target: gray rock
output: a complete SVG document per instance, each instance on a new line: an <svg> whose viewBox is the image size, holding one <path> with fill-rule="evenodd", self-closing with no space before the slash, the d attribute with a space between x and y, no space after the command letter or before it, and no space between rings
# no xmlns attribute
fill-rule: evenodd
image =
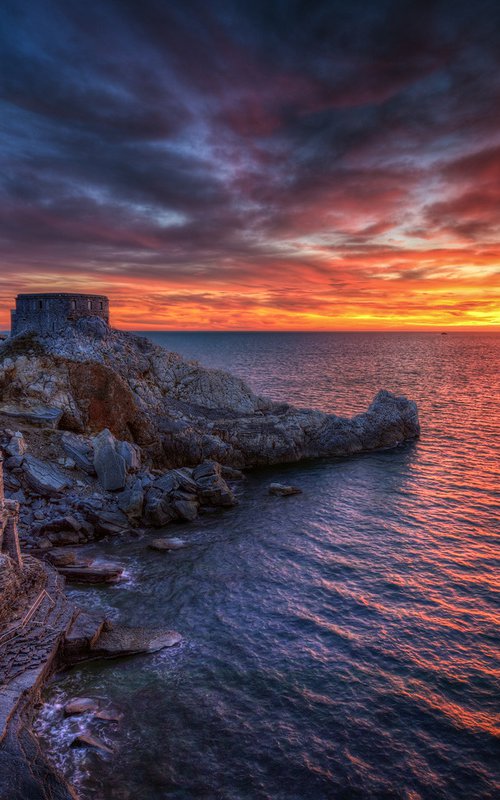
<svg viewBox="0 0 500 800"><path fill-rule="evenodd" d="M186 521L193 521L198 515L198 504L196 500L178 499L174 499L172 505L179 518Z"/></svg>
<svg viewBox="0 0 500 800"><path fill-rule="evenodd" d="M163 527L177 517L176 512L171 503L168 494L162 494L157 492L153 489L148 491L144 511L144 520L146 524L155 527Z"/></svg>
<svg viewBox="0 0 500 800"><path fill-rule="evenodd" d="M122 713L115 709L100 709L94 714L95 718L102 721L111 722L120 722L123 718L123 713Z"/></svg>
<svg viewBox="0 0 500 800"><path fill-rule="evenodd" d="M129 489L125 489L118 497L118 506L126 515L130 522L135 523L139 522L142 515L144 500L144 492L141 480L138 478Z"/></svg>
<svg viewBox="0 0 500 800"><path fill-rule="evenodd" d="M94 748L109 753L114 753L113 749L110 747L101 739L88 733L83 732L78 734L71 743L71 747L75 748L86 747Z"/></svg>
<svg viewBox="0 0 500 800"><path fill-rule="evenodd" d="M233 468L296 462L303 459L344 456L369 450L392 447L419 436L418 412L414 402L384 391L377 394L367 411L350 418L279 404L257 396L239 378L220 371L205 369L134 335L110 329L103 322L98 338L87 325L70 326L67 330L31 342L24 348L18 336L19 348L14 355L5 345L0 346L0 380L5 405L17 406L21 397L24 411L38 406L43 395L47 407L53 408L77 429L84 432L107 427L121 440L133 435L134 442L148 448L147 456L154 458L157 464L175 467L209 461L216 461ZM193 477L197 481L218 475L219 468L205 463ZM94 384L99 386L99 404L90 403Z"/></svg>
<svg viewBox="0 0 500 800"><path fill-rule="evenodd" d="M95 471L93 463L93 453L91 445L84 438L69 432L65 432L62 437L61 442L64 449L67 454L75 463L78 468L90 475L94 475Z"/></svg>
<svg viewBox="0 0 500 800"><path fill-rule="evenodd" d="M114 512L101 511L93 517L95 532L101 536L111 536L123 534L129 529L129 523L126 515L119 511Z"/></svg>
<svg viewBox="0 0 500 800"><path fill-rule="evenodd" d="M76 553L65 548L55 548L46 554L46 559L56 567L75 565L77 560Z"/></svg>
<svg viewBox="0 0 500 800"><path fill-rule="evenodd" d="M127 471L125 458L118 452L116 439L108 429L105 429L93 439L94 455L93 464L99 480L103 488L108 491L116 491L125 487Z"/></svg>
<svg viewBox="0 0 500 800"><path fill-rule="evenodd" d="M57 428L63 414L62 408L39 405L23 406L3 404L0 407L0 413L17 420L22 423L25 423L42 427Z"/></svg>
<svg viewBox="0 0 500 800"><path fill-rule="evenodd" d="M226 482L219 473L213 473L204 476L197 479L198 496L202 504L208 504L214 506L225 506L227 507L237 505L238 501Z"/></svg>
<svg viewBox="0 0 500 800"><path fill-rule="evenodd" d="M33 491L39 494L49 496L60 494L72 486L72 481L65 474L55 467L50 464L30 455L26 455L23 461L22 468L25 480L29 488Z"/></svg>
<svg viewBox="0 0 500 800"><path fill-rule="evenodd" d="M269 493L276 496L288 496L300 494L302 493L302 489L291 485L287 485L279 483L271 483L269 487Z"/></svg>
<svg viewBox="0 0 500 800"><path fill-rule="evenodd" d="M128 472L137 472L141 466L141 452L139 447L126 441L118 441L116 448L118 453L124 458Z"/></svg>
<svg viewBox="0 0 500 800"><path fill-rule="evenodd" d="M65 716L80 715L85 713L98 711L99 703L96 699L82 697L78 697L73 699L64 706L64 712Z"/></svg>
<svg viewBox="0 0 500 800"><path fill-rule="evenodd" d="M151 549L162 551L166 551L182 549L188 546L188 543L183 539L175 537L170 538L157 538L152 540L147 546Z"/></svg>
<svg viewBox="0 0 500 800"><path fill-rule="evenodd" d="M16 432L11 438L9 442L5 448L6 453L11 456L16 457L22 457L27 451L28 447L23 435L21 432Z"/></svg>
<svg viewBox="0 0 500 800"><path fill-rule="evenodd" d="M67 469L75 469L76 467L76 462L70 457L63 457L59 459L58 458L58 463L62 466Z"/></svg>
<svg viewBox="0 0 500 800"><path fill-rule="evenodd" d="M178 476L175 470L172 470L165 473L160 477L156 479L153 483L153 487L163 493L169 493L175 491L179 486L179 481Z"/></svg>
<svg viewBox="0 0 500 800"><path fill-rule="evenodd" d="M193 469L192 476L193 480L197 483L200 479L212 476L221 476L222 472L222 469L220 464L212 460L206 460Z"/></svg>
<svg viewBox="0 0 500 800"><path fill-rule="evenodd" d="M87 583L91 584L110 583L114 583L120 579L123 573L123 568L119 565L107 563L96 563L88 564L79 563L72 565L66 565L58 567L58 571L65 577L67 581L75 583Z"/></svg>

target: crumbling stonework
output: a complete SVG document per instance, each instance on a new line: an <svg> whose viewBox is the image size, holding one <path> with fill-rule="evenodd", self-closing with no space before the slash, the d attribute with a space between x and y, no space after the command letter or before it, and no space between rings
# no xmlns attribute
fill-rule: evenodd
<svg viewBox="0 0 500 800"><path fill-rule="evenodd" d="M67 325L85 317L98 317L109 323L109 302L107 297L99 295L93 295L62 293L43 293L41 294L19 294L16 299L16 309L11 311L11 335L15 336L21 333L31 333L48 334L64 330Z"/></svg>

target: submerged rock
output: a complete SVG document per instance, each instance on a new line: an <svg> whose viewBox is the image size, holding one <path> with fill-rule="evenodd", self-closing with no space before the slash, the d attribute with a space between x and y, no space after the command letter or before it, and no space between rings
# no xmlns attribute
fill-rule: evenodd
<svg viewBox="0 0 500 800"><path fill-rule="evenodd" d="M94 714L95 718L102 721L111 722L120 722L123 718L123 713L115 709L100 709Z"/></svg>
<svg viewBox="0 0 500 800"><path fill-rule="evenodd" d="M88 747L95 748L108 753L114 753L113 749L104 742L103 740L96 736L84 732L78 734L71 743L71 747L75 748L80 747Z"/></svg>
<svg viewBox="0 0 500 800"><path fill-rule="evenodd" d="M109 658L135 654L156 652L162 649L172 647L180 643L183 637L178 632L161 629L153 630L141 627L130 628L114 624L112 628L103 632L92 649L93 656Z"/></svg>
<svg viewBox="0 0 500 800"><path fill-rule="evenodd" d="M163 551L176 550L184 548L188 546L188 543L183 539L175 537L170 538L157 538L152 540L147 546L151 549Z"/></svg>
<svg viewBox="0 0 500 800"><path fill-rule="evenodd" d="M122 566L114 564L98 563L85 564L81 563L77 563L57 567L59 572L65 577L67 581L75 583L88 583L92 584L105 583L114 583L120 579L124 571Z"/></svg>
<svg viewBox="0 0 500 800"><path fill-rule="evenodd" d="M98 710L99 706L99 702L95 699L82 697L74 698L64 706L64 713L66 716L79 715L90 712L94 712Z"/></svg>
<svg viewBox="0 0 500 800"><path fill-rule="evenodd" d="M269 493L276 496L288 496L300 494L302 493L302 489L291 485L287 485L279 483L271 483L269 487Z"/></svg>

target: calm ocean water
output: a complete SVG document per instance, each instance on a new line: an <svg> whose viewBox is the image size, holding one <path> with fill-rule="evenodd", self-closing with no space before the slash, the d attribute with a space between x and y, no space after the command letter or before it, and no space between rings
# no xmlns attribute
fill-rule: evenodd
<svg viewBox="0 0 500 800"><path fill-rule="evenodd" d="M82 666L65 674L50 687L38 725L45 744L68 777L77 782L84 798L115 800L325 800L359 798L471 800L499 798L500 733L498 635L498 536L500 532L500 334L282 334L156 333L150 338L207 365L229 369L247 379L254 389L275 399L347 414L362 410L381 386L408 395L418 401L423 434L417 444L344 460L316 462L251 473L242 488L239 507L186 526L172 526L168 533L189 537L193 547L169 554L149 551L146 538L107 543L105 553L126 563L129 580L117 588L73 590L75 599L136 624L168 625L186 637L181 648L151 656ZM61 702L77 694L102 697L125 714L120 725L62 718ZM114 757L67 748L76 727L89 726L117 750ZM285 500L268 496L267 486L272 479L298 483L305 493Z"/></svg>

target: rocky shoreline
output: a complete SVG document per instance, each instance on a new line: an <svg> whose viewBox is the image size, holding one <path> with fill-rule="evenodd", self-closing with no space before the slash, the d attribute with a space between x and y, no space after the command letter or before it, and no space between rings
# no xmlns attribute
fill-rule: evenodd
<svg viewBox="0 0 500 800"><path fill-rule="evenodd" d="M9 635L0 640L0 674L4 723L0 735L0 798L69 798L77 796L46 764L30 731L32 708L44 679L56 668L87 658L128 655L178 643L176 632L131 630L95 619L70 604L64 594L64 581L103 583L120 580L121 566L80 561L72 548L104 538L157 529L235 505L243 469L321 457L337 457L393 446L419 436L418 412L414 402L381 390L367 411L350 419L276 403L257 396L239 379L225 372L205 369L142 338L114 330L98 317L85 317L58 334L24 333L0 343L0 446L4 456L4 474L7 502L16 518L23 552L31 554L18 562L8 552L0 557L2 608L10 608L10 598L17 592L18 601L1 621ZM154 548L167 551L183 546L181 539L158 539ZM300 492L300 488L271 484L270 492L283 497Z"/></svg>

